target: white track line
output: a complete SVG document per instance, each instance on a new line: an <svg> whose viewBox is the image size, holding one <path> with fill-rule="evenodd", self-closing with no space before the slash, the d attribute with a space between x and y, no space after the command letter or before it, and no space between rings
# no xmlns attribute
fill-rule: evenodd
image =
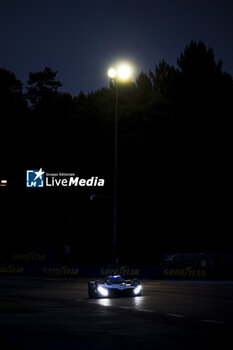
<svg viewBox="0 0 233 350"><path fill-rule="evenodd" d="M133 307L125 306L120 306L119 308L129 310L133 310L141 312L147 312L154 313L155 311L148 309L141 309L143 308L138 309ZM205 319L201 319L203 320L199 320L202 322L214 324L220 324L225 325L226 323L226 322L215 320ZM185 318L185 315L173 313L168 313L165 315L172 317L181 318ZM105 304L99 304L97 301L93 300L89 300L88 303L93 304L97 304L103 306L109 306L111 305ZM77 301L84 301L81 299L77 299ZM116 305L112 307L118 308Z"/></svg>
<svg viewBox="0 0 233 350"><path fill-rule="evenodd" d="M204 319L200 321L203 322L217 324L227 324L225 322L216 320L215 320Z"/></svg>
<svg viewBox="0 0 233 350"><path fill-rule="evenodd" d="M155 311L148 309L138 309L138 311L144 312L148 312L152 313Z"/></svg>
<svg viewBox="0 0 233 350"><path fill-rule="evenodd" d="M184 318L185 316L181 314L169 313L166 314L169 316L180 318Z"/></svg>

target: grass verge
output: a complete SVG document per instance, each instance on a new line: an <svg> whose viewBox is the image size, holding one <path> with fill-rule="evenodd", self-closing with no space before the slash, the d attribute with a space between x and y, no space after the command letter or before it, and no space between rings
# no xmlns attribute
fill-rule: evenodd
<svg viewBox="0 0 233 350"><path fill-rule="evenodd" d="M5 299L0 299L0 314L9 313L25 313L36 312L32 308L17 301L12 301Z"/></svg>

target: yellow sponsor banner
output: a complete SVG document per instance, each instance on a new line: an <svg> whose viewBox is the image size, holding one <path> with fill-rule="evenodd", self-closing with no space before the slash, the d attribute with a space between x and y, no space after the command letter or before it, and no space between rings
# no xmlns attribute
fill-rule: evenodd
<svg viewBox="0 0 233 350"><path fill-rule="evenodd" d="M76 267L74 268L66 266L62 266L60 267L44 267L43 270L43 274L46 275L52 275L57 276L55 275L62 276L77 276L79 272L79 268Z"/></svg>
<svg viewBox="0 0 233 350"><path fill-rule="evenodd" d="M165 277L169 277L190 278L205 278L206 276L206 269L198 269L190 267L185 267L187 268L168 268L164 270L164 275Z"/></svg>
<svg viewBox="0 0 233 350"><path fill-rule="evenodd" d="M0 273L7 274L20 274L24 273L24 267L19 266L11 264L8 265L0 266Z"/></svg>
<svg viewBox="0 0 233 350"><path fill-rule="evenodd" d="M107 275L113 275L130 276L134 276L138 277L140 273L140 269L138 268L123 266L119 267L115 267L113 268L105 267L101 268L100 273L100 275L104 276Z"/></svg>
<svg viewBox="0 0 233 350"><path fill-rule="evenodd" d="M13 253L12 256L12 260L23 261L27 261L25 262L32 261L39 261L44 262L46 259L46 254L42 253L37 253L33 251L26 253Z"/></svg>

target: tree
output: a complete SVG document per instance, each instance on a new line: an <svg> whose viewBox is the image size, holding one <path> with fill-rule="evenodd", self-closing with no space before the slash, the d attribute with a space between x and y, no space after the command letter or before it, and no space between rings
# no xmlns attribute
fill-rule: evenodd
<svg viewBox="0 0 233 350"><path fill-rule="evenodd" d="M178 66L184 75L188 77L192 77L192 79L196 78L197 80L200 76L204 77L208 76L212 74L216 71L218 64L215 63L214 53L212 48L207 48L204 43L205 42L199 41L198 43L192 40L188 46L187 44L184 50L177 59Z"/></svg>
<svg viewBox="0 0 233 350"><path fill-rule="evenodd" d="M221 59L217 62L215 60L214 52L212 48L207 48L202 41L197 42L191 41L189 45L186 46L184 50L177 59L177 63L181 73L181 82L182 92L186 94L186 98L189 95L206 99L208 97L213 105L216 101L215 98L218 97L222 90L232 92L233 81L231 75L222 70L223 63Z"/></svg>
<svg viewBox="0 0 233 350"><path fill-rule="evenodd" d="M27 104L23 92L23 85L20 80L16 79L15 74L5 69L0 68L0 104L1 126L2 130L4 130L4 137L6 137L6 134L12 132L13 128L19 129L18 128L25 120L25 114L27 110Z"/></svg>
<svg viewBox="0 0 233 350"><path fill-rule="evenodd" d="M22 92L23 85L21 81L17 79L16 78L15 74L6 69L0 68L0 92L1 106L2 112L4 111L5 112L0 114L3 116L5 114L9 114L17 110L20 112L20 110L26 108L26 102L24 98L23 91Z"/></svg>
<svg viewBox="0 0 233 350"><path fill-rule="evenodd" d="M2 170L6 171L9 167L12 158L20 159L22 152L22 146L25 134L26 119L27 111L27 104L24 97L23 90L23 85L21 81L16 78L15 74L6 69L0 68L0 131L1 129L0 137L1 161L1 166ZM15 167L17 167L16 163L13 162ZM16 152L19 154L16 157Z"/></svg>
<svg viewBox="0 0 233 350"><path fill-rule="evenodd" d="M48 105L52 103L55 97L58 95L57 89L62 86L60 81L56 79L57 71L52 71L50 67L45 67L43 71L35 73L29 73L29 79L27 82L28 85L27 90L27 97L31 104L34 109L39 107L42 108L45 106L48 107Z"/></svg>
<svg viewBox="0 0 233 350"><path fill-rule="evenodd" d="M151 95L153 91L152 82L150 78L146 73L142 72L140 72L140 73L136 79L136 85L138 92L139 95L142 96L146 96Z"/></svg>
<svg viewBox="0 0 233 350"><path fill-rule="evenodd" d="M189 118L190 125L198 127L200 130L206 127L214 126L227 123L229 108L232 110L231 102L233 97L233 84L232 77L227 73L222 71L222 60L217 61L216 63L213 48L207 48L202 41L197 42L192 41L185 48L178 58L177 61L180 73L180 79L179 92L181 96L180 100L183 105L180 105L183 110L183 115L186 115L185 119Z"/></svg>
<svg viewBox="0 0 233 350"><path fill-rule="evenodd" d="M174 66L170 66L163 58L155 68L153 72L152 69L149 74L153 85L153 89L156 96L162 98L170 99L174 97L176 95L177 89L178 77L178 73L177 68L176 70Z"/></svg>

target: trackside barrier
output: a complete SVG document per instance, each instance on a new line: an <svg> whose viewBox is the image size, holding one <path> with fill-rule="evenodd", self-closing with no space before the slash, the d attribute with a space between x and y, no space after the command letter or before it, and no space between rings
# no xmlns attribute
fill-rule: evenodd
<svg viewBox="0 0 233 350"><path fill-rule="evenodd" d="M185 267L148 266L79 266L57 265L46 265L34 266L36 265L0 264L0 275L24 275L46 277L70 277L68 278L81 277L88 278L90 277L103 278L108 275L115 274L119 274L126 278L164 279L167 280L233 280L233 268L222 267L220 268L207 268Z"/></svg>

